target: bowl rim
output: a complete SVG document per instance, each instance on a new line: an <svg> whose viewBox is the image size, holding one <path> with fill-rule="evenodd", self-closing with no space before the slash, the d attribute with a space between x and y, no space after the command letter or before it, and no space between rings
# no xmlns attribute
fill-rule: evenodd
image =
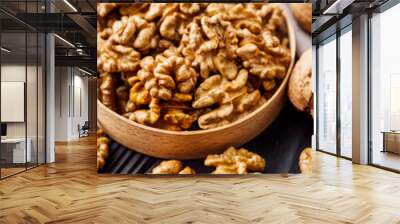
<svg viewBox="0 0 400 224"><path fill-rule="evenodd" d="M255 110L241 118L229 124L214 128L209 129L193 130L175 131L171 130L167 130L149 126L135 122L119 114L112 110L107 107L97 99L97 106L106 111L114 116L116 116L131 125L149 131L156 132L161 134L172 135L178 135L189 136L222 131L230 128L240 123L244 122L252 117L256 114L263 110L275 100L280 92L285 91L287 86L288 81L294 65L296 50L296 45L295 34L292 26L288 20L288 16L284 9L282 8L284 15L286 19L286 24L288 31L288 35L290 47L291 57L291 61L289 66L285 77L283 81L270 99L261 106ZM97 118L97 120L100 124L100 126L103 126L101 121Z"/></svg>

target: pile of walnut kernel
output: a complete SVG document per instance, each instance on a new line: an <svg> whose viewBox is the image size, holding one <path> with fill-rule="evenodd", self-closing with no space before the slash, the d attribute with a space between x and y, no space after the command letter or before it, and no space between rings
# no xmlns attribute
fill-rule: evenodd
<svg viewBox="0 0 400 224"><path fill-rule="evenodd" d="M107 158L109 154L109 145L110 141L108 137L105 134L103 129L98 129L97 132L97 169L100 169L104 167L106 163Z"/></svg>
<svg viewBox="0 0 400 224"><path fill-rule="evenodd" d="M265 168L266 164L265 160L259 155L255 153L251 152L244 148L237 149L232 146L227 149L221 154L211 154L206 157L204 161L204 166L215 167L215 170L210 174L239 174L256 173L263 172ZM168 160L160 163L159 165L152 169L152 174L196 174L195 170L188 166L187 165L184 169L181 161L177 160Z"/></svg>
<svg viewBox="0 0 400 224"><path fill-rule="evenodd" d="M142 124L169 130L185 130L208 129L226 125L250 113L268 100L275 92L286 75L291 59L286 22L283 12L279 5L271 4L174 3L99 3L97 11L98 15L97 28L97 67L100 74L99 89L99 98L104 105L129 119Z"/></svg>

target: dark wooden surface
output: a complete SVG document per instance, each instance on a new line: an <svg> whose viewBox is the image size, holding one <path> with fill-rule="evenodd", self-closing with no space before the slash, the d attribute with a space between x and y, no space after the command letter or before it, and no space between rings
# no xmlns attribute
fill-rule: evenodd
<svg viewBox="0 0 400 224"><path fill-rule="evenodd" d="M311 116L305 113L299 112L288 102L287 102L281 113L271 126L258 136L243 146L249 150L257 153L265 159L267 164L264 173L299 173L298 160L300 154L303 149L311 146L311 136L313 132L313 122ZM150 172L153 167L159 164L163 160L156 158L147 156L143 154L127 149L116 142L111 142L110 153L105 166L99 173L128 174L141 174ZM185 160L183 164L191 166L198 173L209 173L214 169L203 165L203 160Z"/></svg>

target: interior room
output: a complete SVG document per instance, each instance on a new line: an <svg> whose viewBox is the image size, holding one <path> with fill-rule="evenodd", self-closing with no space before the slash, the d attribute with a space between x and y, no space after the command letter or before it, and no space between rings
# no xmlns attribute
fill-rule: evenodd
<svg viewBox="0 0 400 224"><path fill-rule="evenodd" d="M363 14L360 9L366 7L361 3L354 3L344 8L340 18L331 18L331 23L337 24L337 28L333 29L331 24L327 23L320 25L313 38L314 54L316 74L317 108L316 149L361 164L367 164L394 171L399 172L400 159L399 148L399 102L397 98L399 90L398 66L395 55L398 49L398 44L393 44L399 33L393 27L399 18L400 6L389 1L371 6L365 13L368 18L363 18ZM362 122L363 133L359 126L353 127L353 122ZM352 147L353 143L360 144L362 148ZM362 76L355 76L358 72L362 72ZM320 23L321 18L314 21Z"/></svg>
<svg viewBox="0 0 400 224"><path fill-rule="evenodd" d="M96 80L94 67L90 57L93 40L86 38L81 34L85 32L77 23L71 27L62 27L62 18L54 19L52 25L43 25L46 20L45 16L47 12L57 13L61 10L74 10L63 3L48 1L2 1L0 7L1 29L0 33L1 53L0 61L1 67L1 113L0 178L3 179L47 163L55 162L55 149L54 144L63 144L93 135L95 128L96 109L92 99L96 94ZM93 11L92 7L86 3L81 3L86 11ZM50 38L48 32L53 32Z"/></svg>
<svg viewBox="0 0 400 224"><path fill-rule="evenodd" d="M89 91L95 91L96 87L96 79L87 75L87 72L77 67L56 66L55 73L58 74L55 78L56 87L55 90L56 105L55 112L55 142L61 144L70 141L79 140L79 138L87 137L95 132L94 124L90 124L89 119L89 114L92 112L93 106L89 104L90 99L89 96L94 96L94 94L89 94ZM86 130L82 130L82 128L89 128Z"/></svg>
<svg viewBox="0 0 400 224"><path fill-rule="evenodd" d="M1 88L1 163L1 178L30 169L45 163L45 118L44 114L45 106L45 75L44 71L45 63L45 35L34 29L20 24L15 24L12 31L2 26L1 33ZM1 17L3 21L11 18L7 14L1 13Z"/></svg>
<svg viewBox="0 0 400 224"><path fill-rule="evenodd" d="M0 223L386 223L400 223L400 100L400 64L397 54L400 50L398 24L400 20L400 3L396 0L336 0L312 0L312 45L297 40L297 51L308 44L312 49L312 80L313 106L307 113L312 127L311 174L283 173L215 176L203 175L171 176L119 175L99 174L97 165L99 146L96 136L98 99L97 43L97 3L110 1L82 0L0 0L0 112L1 133L0 156ZM154 159L131 151L111 140L109 147L116 151L115 145L125 150L112 156L117 160L110 165L116 170L131 174L137 171L129 162L133 161L140 167L145 167L147 163L154 163ZM289 161L277 161L276 167L282 166ZM268 139L270 145L277 144L275 139ZM257 142L263 151L263 140ZM156 139L151 145L162 144ZM298 26L295 35L303 31ZM285 151L274 151L283 155Z"/></svg>
<svg viewBox="0 0 400 224"><path fill-rule="evenodd" d="M399 133L400 127L400 103L398 99L400 92L400 68L396 62L395 55L400 46L393 44L400 34L391 29L400 18L399 10L400 6L396 5L382 13L376 13L372 15L371 22L371 80L371 136L372 146L371 163L392 169L400 170L400 137Z"/></svg>

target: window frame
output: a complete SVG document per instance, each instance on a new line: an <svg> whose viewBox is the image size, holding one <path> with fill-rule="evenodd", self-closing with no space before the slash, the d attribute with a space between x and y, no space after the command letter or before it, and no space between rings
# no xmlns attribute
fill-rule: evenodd
<svg viewBox="0 0 400 224"><path fill-rule="evenodd" d="M317 93L315 98L316 104L316 150L321 152L349 160L350 160L351 162L352 158L342 155L341 150L341 128L340 107L341 99L340 95L341 91L340 89L341 79L340 80L341 75L340 54L340 37L348 32L352 32L352 23L347 24L347 25L328 37L320 41L316 46L316 92L318 93L320 88L319 85L319 67L320 69L319 58L320 58L319 51L320 45L323 43L327 43L331 41L336 41L336 61L335 59L336 67L336 149L335 153L330 152L321 148L320 149L319 136L320 132L319 127L320 118L319 117L319 106L320 100Z"/></svg>
<svg viewBox="0 0 400 224"><path fill-rule="evenodd" d="M24 126L25 132L24 136L25 142L25 165L21 170L5 176L3 175L1 165L0 168L0 181L7 178L40 166L47 163L47 109L47 83L46 79L47 75L47 33L39 30L25 23L23 25L24 29L13 32L1 29L1 22L0 25L0 47L2 44L2 34L7 33L19 33L24 36L25 48L21 51L24 51L25 68L24 107ZM28 34L32 34L36 36L36 60L33 62L36 67L35 71L36 79L36 122L34 122L36 126L36 136L31 137L36 139L37 143L36 148L36 162L28 164L27 160L28 134L27 98L28 68ZM43 105L40 105L44 111L44 115L40 118L38 113L39 109L39 66L42 66L41 74L42 78L43 90L40 94L44 97L42 100ZM42 123L43 127L43 143L41 151L45 153L41 157L42 161L39 160L39 119ZM0 82L2 81L1 73L2 61L2 53L0 53ZM27 14L27 0L22 1L25 5L25 17ZM39 12L39 6L38 8L39 1L37 0L31 2L36 3L36 11ZM0 11L8 13L7 11L2 8L0 3ZM39 63L39 52L40 54L41 60L44 64ZM1 157L2 148L0 143L0 159ZM41 48L39 48L39 41L42 43ZM18 20L15 16L14 20L24 23ZM0 104L0 111L2 109ZM33 149L31 153L32 156Z"/></svg>
<svg viewBox="0 0 400 224"><path fill-rule="evenodd" d="M372 115L373 117L372 108L372 95L373 91L372 84L373 69L372 65L373 43L372 24L373 14L381 14L395 6L400 5L399 1L395 0L390 0L376 8L372 10L368 11L368 21L367 19L368 27L367 35L368 43L368 47L367 62L368 66L367 71L368 87L368 112L367 110L368 116L368 131L367 129L368 135L368 144L367 161L368 165L379 168L385 170L397 173L400 173L400 170L381 165L373 162L373 148Z"/></svg>

